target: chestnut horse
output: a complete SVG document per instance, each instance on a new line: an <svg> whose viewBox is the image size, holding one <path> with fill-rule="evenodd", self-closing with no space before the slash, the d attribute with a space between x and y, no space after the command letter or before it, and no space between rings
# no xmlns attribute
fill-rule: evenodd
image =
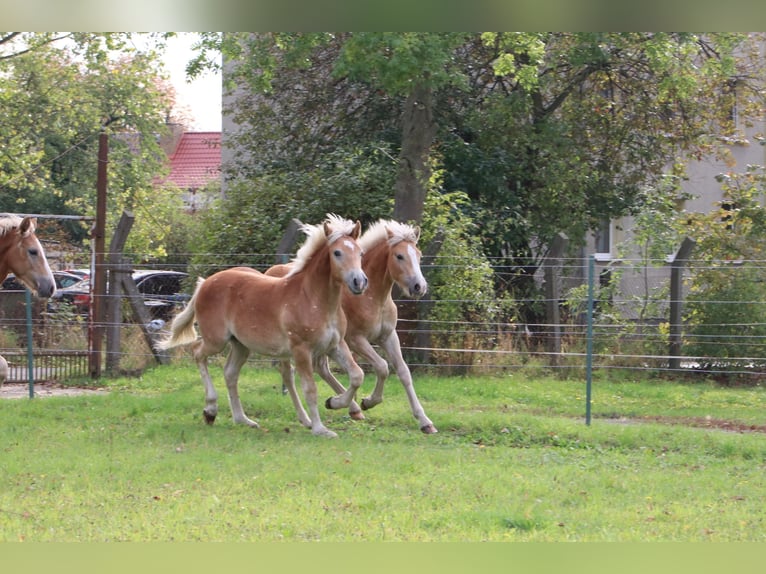
<svg viewBox="0 0 766 574"><path fill-rule="evenodd" d="M379 345L391 362L406 392L412 412L422 431L427 434L437 433L437 429L427 416L416 395L410 370L403 358L399 339L396 330L398 311L392 297L392 287L395 282L407 297L420 298L427 292L427 283L420 269L421 253L417 246L420 232L419 228L389 220L379 220L366 231L358 241L364 252L362 267L369 280L368 289L362 297L354 297L344 293L342 297L342 308L347 320L346 340L351 350L368 360L376 373L376 385L371 395L362 400L362 409L367 410L382 402L384 385L389 373L388 363L373 349L373 344ZM338 393L344 389L331 373L326 356L318 358L316 368L324 380ZM275 266L266 271L267 275L282 276L290 270L290 264ZM364 418L355 402L348 408L351 418ZM283 378L288 391L293 383L289 377L289 369L282 365ZM332 398L325 403L330 408L341 408Z"/></svg>
<svg viewBox="0 0 766 574"><path fill-rule="evenodd" d="M223 370L234 421L258 428L258 423L244 414L237 387L239 373L251 351L273 357L291 357L301 380L302 389L310 412L310 420L300 420L315 435L335 437L336 433L326 428L320 420L312 366L314 356L330 355L349 372L350 387L336 401L341 405L348 407L362 382L364 373L356 363L344 339L345 319L340 307L341 293L347 289L358 296L366 289L368 281L361 267L362 251L357 242L362 225L329 214L321 226L304 225L302 229L308 237L296 256L289 274L282 278L270 277L248 268L232 268L199 280L194 294L188 305L172 322L170 334L158 343L158 348L165 349L190 343L206 390L206 406L203 413L207 422L212 425L218 412L217 397L207 367L207 357L220 352L228 342L231 348ZM194 321L199 329L199 338L195 335Z"/></svg>
<svg viewBox="0 0 766 574"><path fill-rule="evenodd" d="M55 282L42 246L35 234L37 222L36 218L27 217L23 218L13 214L0 214L0 283L12 272L16 278L38 296L42 298L49 298L55 291Z"/></svg>

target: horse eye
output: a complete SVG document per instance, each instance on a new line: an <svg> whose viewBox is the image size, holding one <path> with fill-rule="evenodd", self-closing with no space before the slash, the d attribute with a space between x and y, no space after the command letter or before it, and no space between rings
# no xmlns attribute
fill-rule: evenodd
<svg viewBox="0 0 766 574"><path fill-rule="evenodd" d="M29 249L28 252L30 256L34 257L38 256L38 250L36 249Z"/></svg>
<svg viewBox="0 0 766 574"><path fill-rule="evenodd" d="M396 254L397 261L398 260L404 260L404 256L401 254Z"/></svg>
<svg viewBox="0 0 766 574"><path fill-rule="evenodd" d="M334 256L336 257L340 257L341 255L341 251L339 250L335 250L334 252Z"/></svg>

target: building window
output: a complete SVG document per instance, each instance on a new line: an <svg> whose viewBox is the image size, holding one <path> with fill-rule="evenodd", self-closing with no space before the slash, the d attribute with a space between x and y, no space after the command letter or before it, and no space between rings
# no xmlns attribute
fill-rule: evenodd
<svg viewBox="0 0 766 574"><path fill-rule="evenodd" d="M722 213L721 218L721 222L725 224L726 231L734 231L734 213L737 208L736 203L732 202L723 202L721 205L721 209Z"/></svg>
<svg viewBox="0 0 766 574"><path fill-rule="evenodd" d="M611 260L612 236L612 223L608 220L604 220L594 234L595 244L595 257L597 260L604 261Z"/></svg>

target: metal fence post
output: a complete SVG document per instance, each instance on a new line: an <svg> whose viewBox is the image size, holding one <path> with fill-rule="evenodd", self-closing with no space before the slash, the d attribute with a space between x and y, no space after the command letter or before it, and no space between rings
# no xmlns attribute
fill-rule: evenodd
<svg viewBox="0 0 766 574"><path fill-rule="evenodd" d="M29 396L30 399L34 397L34 365L33 342L32 319L32 301L30 289L25 288L26 318L27 355L28 374Z"/></svg>
<svg viewBox="0 0 766 574"><path fill-rule="evenodd" d="M593 323L595 268L595 256L591 255L589 259L588 272L587 328L586 375L586 411L585 415L586 421L586 425L590 425L591 419L592 372L593 352Z"/></svg>

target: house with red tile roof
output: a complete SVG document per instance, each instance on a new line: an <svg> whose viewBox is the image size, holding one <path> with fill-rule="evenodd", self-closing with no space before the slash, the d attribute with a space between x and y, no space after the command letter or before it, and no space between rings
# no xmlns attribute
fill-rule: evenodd
<svg viewBox="0 0 766 574"><path fill-rule="evenodd" d="M189 209L193 211L206 202L207 198L200 196L199 192L206 188L211 182L220 181L221 177L221 132L182 132L179 137L173 139L177 142L174 149L169 151L169 175L163 180L163 184L172 184L184 192L183 199Z"/></svg>

